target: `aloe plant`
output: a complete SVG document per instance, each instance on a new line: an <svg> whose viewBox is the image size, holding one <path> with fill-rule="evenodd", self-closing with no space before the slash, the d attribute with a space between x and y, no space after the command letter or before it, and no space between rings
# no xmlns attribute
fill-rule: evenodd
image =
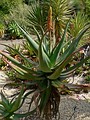
<svg viewBox="0 0 90 120"><path fill-rule="evenodd" d="M62 92L63 91L69 94L73 91L75 91L76 90L70 87L69 89L68 83L65 83L65 79L71 76L72 76L73 72L77 69L85 62L90 58L88 57L78 62L74 65L72 65L67 69L66 70L66 65L72 61L74 56L79 50L77 47L80 40L83 35L90 27L90 25L85 26L83 30L74 38L72 42L69 42L69 44L65 42L67 34L68 27L70 22L70 19L66 26L62 36L61 37L60 35L61 39L57 44L55 37L55 33L53 33L53 29L56 27L52 27L52 21L53 23L52 16L52 7L50 7L48 18L48 27L45 33L41 36L39 36L39 32L37 30L38 42L31 38L29 34L17 23L16 23L19 29L21 30L25 37L27 41L30 45L34 52L37 58L37 60L36 62L31 60L27 58L21 53L17 50L13 48L10 48L13 50L25 61L29 64L31 64L31 67L23 65L23 64L16 60L8 54L2 51L0 51L0 55L1 54L7 58L6 61L9 65L21 75L28 82L23 81L23 82L26 87L27 85L26 90L30 90L27 94L27 96L31 94L32 92L32 98L30 103L30 107L33 102L35 103L35 108L29 110L26 114L18 115L18 117L22 117L30 115L36 111L37 112L39 116L41 116L47 120L53 119L50 117L56 117L59 110L60 96L60 95ZM62 52L63 47L64 47L67 46L64 52ZM80 86L77 85L73 87L78 89ZM11 62L7 61L10 60Z"/></svg>
<svg viewBox="0 0 90 120"><path fill-rule="evenodd" d="M81 12L77 12L77 15L73 15L75 16L71 19L70 31L70 35L72 35L72 37L76 37L81 30L89 23L89 21L86 15L85 15ZM79 47L87 43L89 43L89 41L90 31L88 30L83 36L81 40L80 39Z"/></svg>
<svg viewBox="0 0 90 120"><path fill-rule="evenodd" d="M8 100L10 99L6 98L4 94L3 93L2 91L0 94L1 98L0 103L0 119L9 120L18 120L18 119L15 113L20 107L22 103L22 96L24 92L24 88L22 88L20 92L20 93L16 99Z"/></svg>

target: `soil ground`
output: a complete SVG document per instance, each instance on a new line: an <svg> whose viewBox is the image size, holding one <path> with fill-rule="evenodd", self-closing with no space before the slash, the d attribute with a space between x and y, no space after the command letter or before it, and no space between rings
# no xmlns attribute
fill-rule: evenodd
<svg viewBox="0 0 90 120"><path fill-rule="evenodd" d="M13 44L22 44L24 40L25 39L18 39L14 40L0 40L0 44L12 45ZM0 46L0 50L4 50L5 48L5 46L1 45Z"/></svg>

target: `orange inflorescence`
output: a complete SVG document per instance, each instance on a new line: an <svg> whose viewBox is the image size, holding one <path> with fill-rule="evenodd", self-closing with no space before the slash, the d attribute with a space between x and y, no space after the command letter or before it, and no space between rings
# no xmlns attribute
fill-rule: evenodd
<svg viewBox="0 0 90 120"><path fill-rule="evenodd" d="M52 7L50 7L48 15L48 20L47 27L49 31L53 29L52 18Z"/></svg>

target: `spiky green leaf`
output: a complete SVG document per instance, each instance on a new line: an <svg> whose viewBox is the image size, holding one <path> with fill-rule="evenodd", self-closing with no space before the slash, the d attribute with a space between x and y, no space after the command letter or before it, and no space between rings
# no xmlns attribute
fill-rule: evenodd
<svg viewBox="0 0 90 120"><path fill-rule="evenodd" d="M75 65L71 67L70 67L66 70L61 73L61 76L63 76L71 74L82 65L89 59L90 59L90 57L85 57L87 58L83 59Z"/></svg>
<svg viewBox="0 0 90 120"><path fill-rule="evenodd" d="M69 21L66 26L65 31L64 29L64 33L60 41L54 49L54 51L53 49L50 57L50 61L51 59L53 66L55 64L56 60L57 59L63 45L64 39L65 41L66 34L68 27L70 21Z"/></svg>
<svg viewBox="0 0 90 120"><path fill-rule="evenodd" d="M79 34L72 42L62 55L60 57L57 61L57 65L56 66L60 65L68 56L74 52L80 40L83 35L90 27L90 25L89 25L85 27L86 28L82 30Z"/></svg>
<svg viewBox="0 0 90 120"><path fill-rule="evenodd" d="M4 106L7 111L9 111L10 110L9 101L4 95L1 91L0 95L1 93L1 98L2 102L1 100L0 104Z"/></svg>
<svg viewBox="0 0 90 120"><path fill-rule="evenodd" d="M1 54L11 61L11 62L25 71L28 71L30 73L34 73L36 72L27 67L23 65L21 65L23 64L19 62L9 55L1 51L0 50L0 54Z"/></svg>
<svg viewBox="0 0 90 120"><path fill-rule="evenodd" d="M18 109L20 105L22 100L22 96L24 93L24 87L22 87L22 89L18 97L15 101L10 111L10 112L14 112L14 111L18 110Z"/></svg>
<svg viewBox="0 0 90 120"><path fill-rule="evenodd" d="M51 63L49 58L45 52L43 48L43 39L41 39L39 47L38 55L39 57L39 65L40 69L44 72L51 72L50 65Z"/></svg>
<svg viewBox="0 0 90 120"><path fill-rule="evenodd" d="M52 79L57 79L60 75L65 66L69 63L71 58L72 58L72 54L73 55L76 48L80 40L83 35L90 27L90 25L88 26L83 30L81 32L77 37L74 41L73 39L73 41L70 45L62 55L60 58L59 63L59 65L54 72L55 73L53 73L47 78Z"/></svg>
<svg viewBox="0 0 90 120"><path fill-rule="evenodd" d="M5 44L0 44L3 45L11 49L12 50L18 55L25 61L30 64L35 65L37 65L37 63L32 61L33 60L31 60L27 58L20 52L16 49L10 46Z"/></svg>
<svg viewBox="0 0 90 120"><path fill-rule="evenodd" d="M7 61L6 61L12 68L22 76L23 76L24 79L35 80L42 80L42 77L38 76L40 75L34 74L36 73L31 74L17 66L13 65L15 64L10 63Z"/></svg>
<svg viewBox="0 0 90 120"><path fill-rule="evenodd" d="M23 29L21 28L17 22L15 22L16 24L22 32L26 38L28 42L36 54L38 54L38 49L39 45L34 41L36 40L34 40L30 37L29 33L28 33Z"/></svg>

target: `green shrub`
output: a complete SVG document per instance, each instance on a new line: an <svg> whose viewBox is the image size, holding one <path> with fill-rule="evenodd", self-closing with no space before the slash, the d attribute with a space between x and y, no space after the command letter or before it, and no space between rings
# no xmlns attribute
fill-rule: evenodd
<svg viewBox="0 0 90 120"><path fill-rule="evenodd" d="M13 22L12 22L10 23L9 23L7 32L8 30L10 37L11 38L15 39L18 38L22 38L22 35L16 24Z"/></svg>
<svg viewBox="0 0 90 120"><path fill-rule="evenodd" d="M86 83L90 83L90 75L89 76L88 74L85 78ZM89 70L89 75L90 73L90 72Z"/></svg>
<svg viewBox="0 0 90 120"><path fill-rule="evenodd" d="M4 24L0 22L0 38L4 37L4 32L5 28Z"/></svg>

